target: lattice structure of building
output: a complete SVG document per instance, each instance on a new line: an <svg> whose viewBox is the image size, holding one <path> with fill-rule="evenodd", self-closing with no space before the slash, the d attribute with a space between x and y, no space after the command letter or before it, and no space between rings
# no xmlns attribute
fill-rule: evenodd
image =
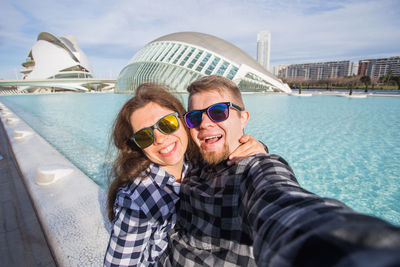
<svg viewBox="0 0 400 267"><path fill-rule="evenodd" d="M290 87L275 76L266 70L254 59L242 50L228 42L214 36L206 34L194 32L179 32L163 36L147 44L135 54L126 67L121 71L117 80L117 84L115 92L121 93L132 92L136 89L138 85L144 82L152 82L165 85L170 91L179 92L185 92L188 85L195 80L203 76L210 75L220 75L229 78L237 84L241 90L258 91L272 91L291 92Z"/></svg>

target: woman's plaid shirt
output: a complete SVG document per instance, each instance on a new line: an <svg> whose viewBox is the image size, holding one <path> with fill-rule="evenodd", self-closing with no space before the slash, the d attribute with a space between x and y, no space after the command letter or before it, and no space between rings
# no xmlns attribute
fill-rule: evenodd
<svg viewBox="0 0 400 267"><path fill-rule="evenodd" d="M166 172L156 164L151 163L149 167L145 172L150 174L144 179L140 178L136 179L130 184L118 190L114 206L115 219L113 220L111 234L104 260L104 266L155 266L167 246L167 231L176 225L176 214L175 205L179 198L179 192L180 184L176 182L174 177ZM182 179L188 170L188 164L184 163Z"/></svg>

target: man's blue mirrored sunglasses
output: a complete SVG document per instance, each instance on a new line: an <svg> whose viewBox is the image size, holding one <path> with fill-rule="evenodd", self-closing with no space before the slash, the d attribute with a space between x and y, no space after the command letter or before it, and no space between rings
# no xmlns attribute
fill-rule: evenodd
<svg viewBox="0 0 400 267"><path fill-rule="evenodd" d="M189 128L194 128L199 127L202 121L202 115L205 111L206 112L209 118L214 122L220 122L224 121L229 118L229 111L231 106L239 111L243 111L241 107L231 102L223 102L221 103L217 103L210 106L204 109L200 110L193 110L184 114L184 120L186 124Z"/></svg>

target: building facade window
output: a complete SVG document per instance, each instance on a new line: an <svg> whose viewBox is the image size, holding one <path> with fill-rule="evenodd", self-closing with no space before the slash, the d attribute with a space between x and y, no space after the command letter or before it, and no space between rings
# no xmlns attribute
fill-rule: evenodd
<svg viewBox="0 0 400 267"><path fill-rule="evenodd" d="M206 53L205 57L201 60L200 64L197 66L196 71L197 71L201 72L203 68L211 56L211 54L210 53Z"/></svg>
<svg viewBox="0 0 400 267"><path fill-rule="evenodd" d="M208 67L205 72L205 74L210 75L213 71L217 65L220 60L220 58L219 57L215 57L211 63Z"/></svg>

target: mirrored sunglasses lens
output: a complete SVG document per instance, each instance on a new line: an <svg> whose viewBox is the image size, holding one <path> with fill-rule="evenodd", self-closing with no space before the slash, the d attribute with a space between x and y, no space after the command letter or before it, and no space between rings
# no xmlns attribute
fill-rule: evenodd
<svg viewBox="0 0 400 267"><path fill-rule="evenodd" d="M229 109L227 105L225 104L215 104L208 109L208 113L211 119L216 122L220 122L225 120L228 118L229 114Z"/></svg>
<svg viewBox="0 0 400 267"><path fill-rule="evenodd" d="M153 143L154 139L152 134L152 130L150 129L143 129L134 134L134 139L136 143L140 148L144 148L149 146Z"/></svg>
<svg viewBox="0 0 400 267"><path fill-rule="evenodd" d="M188 127L190 128L194 128L198 127L201 123L202 119L202 112L198 111L194 111L187 113L185 117L185 121Z"/></svg>
<svg viewBox="0 0 400 267"><path fill-rule="evenodd" d="M179 127L179 123L177 118L173 115L168 115L160 120L158 124L158 128L165 134L171 134L176 131Z"/></svg>

